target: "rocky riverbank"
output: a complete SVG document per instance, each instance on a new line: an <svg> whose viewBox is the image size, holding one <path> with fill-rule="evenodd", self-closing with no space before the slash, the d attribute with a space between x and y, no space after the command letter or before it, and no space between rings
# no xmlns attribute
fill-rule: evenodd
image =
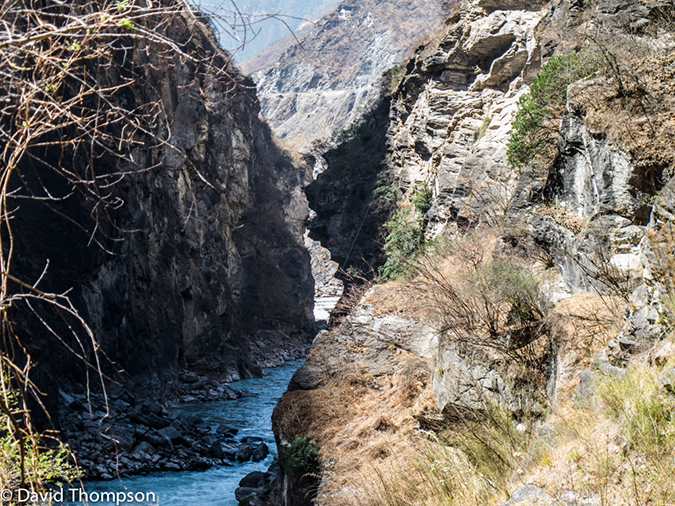
<svg viewBox="0 0 675 506"><path fill-rule="evenodd" d="M108 397L107 402L102 394L70 395L60 391L62 405L60 416L64 436L75 453L78 464L87 480L109 480L119 476L145 474L161 471L196 471L218 466L231 466L233 462L262 461L269 455L269 448L262 438L250 436L237 437L238 429L224 424L207 423L201 417L181 415L179 411L152 399L141 399L128 392ZM255 394L233 389L227 384L201 377L193 373L183 373L178 391L182 402L229 401Z"/></svg>

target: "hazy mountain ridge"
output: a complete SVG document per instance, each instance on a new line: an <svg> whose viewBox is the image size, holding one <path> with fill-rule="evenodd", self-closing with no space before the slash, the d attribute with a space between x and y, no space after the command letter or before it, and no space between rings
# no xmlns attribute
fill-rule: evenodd
<svg viewBox="0 0 675 506"><path fill-rule="evenodd" d="M316 140L327 140L359 119L374 105L379 96L383 72L400 63L409 49L418 41L438 29L443 22L442 9L439 3L429 0L387 2L379 0L349 1L340 4L336 9L317 23L301 41L285 51L274 66L256 72L254 76L257 86L263 115L270 123L278 136L284 138L297 148L306 152Z"/></svg>

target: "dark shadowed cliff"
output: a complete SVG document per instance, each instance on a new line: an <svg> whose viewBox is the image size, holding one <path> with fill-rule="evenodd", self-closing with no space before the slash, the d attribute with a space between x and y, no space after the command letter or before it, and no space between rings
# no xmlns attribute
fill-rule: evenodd
<svg viewBox="0 0 675 506"><path fill-rule="evenodd" d="M158 110L130 145L88 147L55 141L79 136L77 128L68 125L44 138L42 145L30 149L10 179L14 254L13 275L32 284L49 263L40 287L44 292L68 292L71 302L92 330L104 371L114 379L149 394L172 389L164 383L182 368L230 379L258 374L261 368L301 355L312 328L313 285L309 256L301 241L307 206L300 189L301 173L274 144L268 127L258 119L258 100L223 52L219 50L207 25L188 12L159 20L155 29L181 51L170 51L147 38L121 37L110 40L106 84L119 85L110 98L131 119L136 110ZM32 375L46 392L83 388L92 374L68 347L93 361L92 342L74 321L49 305L38 301L31 308L19 304L10 314L16 332L37 367ZM64 174L82 174L95 173L103 199ZM83 75L97 64L83 58L80 63ZM3 229L3 241L8 244L7 230Z"/></svg>

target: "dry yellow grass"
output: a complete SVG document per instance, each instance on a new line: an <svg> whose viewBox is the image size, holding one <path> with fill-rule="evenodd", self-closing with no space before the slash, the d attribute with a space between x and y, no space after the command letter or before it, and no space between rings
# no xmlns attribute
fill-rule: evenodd
<svg viewBox="0 0 675 506"><path fill-rule="evenodd" d="M317 504L328 505L352 504L354 489L378 466L394 465L416 440L424 439L414 435L417 424L415 415L435 411L436 400L431 387L431 366L428 362L404 352L400 354L399 372L393 375L375 378L362 371L355 370L339 376L326 385L314 390L290 392L285 394L275 411L275 417L280 428L289 439L301 434L318 441L321 446L321 457L325 470Z"/></svg>
<svg viewBox="0 0 675 506"><path fill-rule="evenodd" d="M556 332L559 346L558 355L559 359L558 366L556 397L559 402L565 402L570 400L579 382L579 373L585 369L590 368L594 358L600 350L604 349L611 338L615 336L622 321L624 302L618 297L605 296L583 293L562 300L553 310L553 314L558 316Z"/></svg>
<svg viewBox="0 0 675 506"><path fill-rule="evenodd" d="M569 400L559 405L547 422L546 436L540 438L532 452L539 454L536 462L524 469L517 481L542 488L554 499L580 502L585 498L593 498L600 506L671 505L675 502L675 427L672 422L675 411L675 398L659 388L659 376L664 369L646 364L646 357L642 357L623 378L596 377L596 394L581 407Z"/></svg>

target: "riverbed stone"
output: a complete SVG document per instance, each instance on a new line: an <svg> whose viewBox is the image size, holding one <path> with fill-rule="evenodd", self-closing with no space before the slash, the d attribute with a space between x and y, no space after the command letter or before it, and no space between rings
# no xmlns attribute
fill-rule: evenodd
<svg viewBox="0 0 675 506"><path fill-rule="evenodd" d="M225 459L225 454L220 443L214 443L211 447L209 451L210 455L216 458L221 460Z"/></svg>
<svg viewBox="0 0 675 506"><path fill-rule="evenodd" d="M240 480L239 487L252 488L256 488L262 485L266 479L268 475L268 473L257 471L253 471Z"/></svg>
<svg viewBox="0 0 675 506"><path fill-rule="evenodd" d="M235 461L237 456L238 450L236 447L227 445L223 445L222 448L224 454L227 459L231 461Z"/></svg>
<svg viewBox="0 0 675 506"><path fill-rule="evenodd" d="M139 456L143 454L154 454L156 450L155 449L152 444L151 444L146 441L142 441L133 449L132 454Z"/></svg>
<svg viewBox="0 0 675 506"><path fill-rule="evenodd" d="M235 435L238 433L238 429L229 425L221 424L217 427L216 432L217 434L221 434L225 436L230 437Z"/></svg>
<svg viewBox="0 0 675 506"><path fill-rule="evenodd" d="M240 502L248 498L253 495L257 496L258 488L246 487L240 487L235 490L235 498Z"/></svg>
<svg viewBox="0 0 675 506"><path fill-rule="evenodd" d="M176 428L172 426L168 426L158 431L158 435L168 438L173 444L180 445L184 445L186 442L183 436Z"/></svg>
<svg viewBox="0 0 675 506"><path fill-rule="evenodd" d="M145 399L140 407L141 413L146 414L152 414L158 416L162 416L164 410L161 404L154 400L150 399Z"/></svg>
<svg viewBox="0 0 675 506"><path fill-rule="evenodd" d="M253 455L254 451L253 445L249 443L245 443L240 446L237 455L236 459L241 462L249 461Z"/></svg>
<svg viewBox="0 0 675 506"><path fill-rule="evenodd" d="M261 461L265 459L269 453L269 449L267 445L263 442L256 446L252 455L252 459L255 463Z"/></svg>

